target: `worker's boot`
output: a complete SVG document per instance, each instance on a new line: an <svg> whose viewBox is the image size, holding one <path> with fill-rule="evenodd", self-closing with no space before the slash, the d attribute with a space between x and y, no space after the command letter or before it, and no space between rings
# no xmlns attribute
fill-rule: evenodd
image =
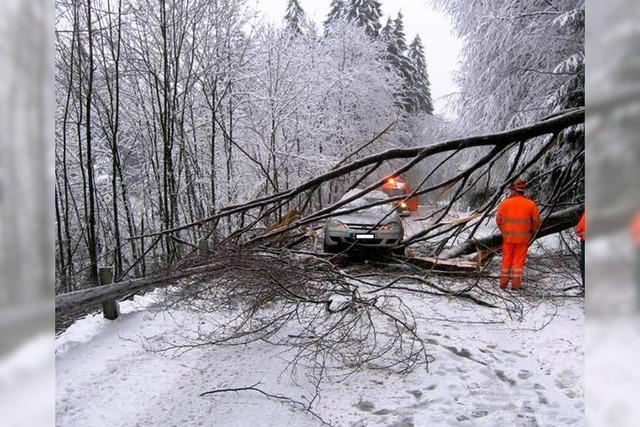
<svg viewBox="0 0 640 427"><path fill-rule="evenodd" d="M501 289L506 289L509 284L511 273L511 271L507 269L501 269L501 273L499 281L499 285Z"/></svg>
<svg viewBox="0 0 640 427"><path fill-rule="evenodd" d="M521 289L522 285L522 280L520 276L514 276L512 280L512 288L513 290L517 290Z"/></svg>

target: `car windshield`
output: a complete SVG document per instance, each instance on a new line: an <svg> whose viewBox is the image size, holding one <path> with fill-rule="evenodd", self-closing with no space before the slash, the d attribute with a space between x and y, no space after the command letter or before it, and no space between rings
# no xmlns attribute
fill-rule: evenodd
<svg viewBox="0 0 640 427"><path fill-rule="evenodd" d="M403 190L399 188L395 188L391 189L386 189L385 191L390 197L400 196L404 194Z"/></svg>
<svg viewBox="0 0 640 427"><path fill-rule="evenodd" d="M344 211L353 209L368 205L377 202L388 200L388 196L382 192L377 190L369 193L364 196L350 202L338 209L338 211ZM389 203L374 206L360 210L354 213L361 214L359 213L378 216L385 215L391 211L394 207L390 201ZM361 190L355 189L357 190L351 190L344 195L340 200L343 201L358 194Z"/></svg>

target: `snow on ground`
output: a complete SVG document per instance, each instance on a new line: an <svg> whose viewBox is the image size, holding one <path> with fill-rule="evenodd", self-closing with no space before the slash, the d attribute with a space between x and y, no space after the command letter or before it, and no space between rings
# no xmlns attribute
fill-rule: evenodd
<svg viewBox="0 0 640 427"><path fill-rule="evenodd" d="M366 371L355 374L343 382L326 382L321 389L322 397L314 409L320 416L338 426L496 426L564 426L584 424L584 342L584 305L582 299L568 299L559 307L544 302L530 310L522 323L511 319L504 313L431 296L405 294L404 301L416 312L418 331L427 342L429 351L437 359L429 365L429 371L419 370L403 377L380 371ZM249 386L259 381L261 388L270 393L285 395L298 400L311 396L312 390L301 381L296 385L285 371L286 363L282 350L260 343L238 347L205 347L192 350L177 358L146 351L139 338L161 334L172 335L200 320L187 311L155 311L151 307L159 294L155 292L122 304L122 317L111 323L93 314L77 321L56 339L56 374L57 424L61 426L212 426L317 426L318 420L252 392L230 393L201 397L200 393L211 389Z"/></svg>

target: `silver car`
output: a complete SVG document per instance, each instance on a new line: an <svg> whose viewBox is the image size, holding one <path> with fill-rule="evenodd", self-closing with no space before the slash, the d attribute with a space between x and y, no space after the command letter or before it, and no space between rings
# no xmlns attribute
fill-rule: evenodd
<svg viewBox="0 0 640 427"><path fill-rule="evenodd" d="M403 224L392 202L391 202L330 218L325 225L324 232L324 251L328 253L335 253L350 249L368 249L391 250L403 239L404 233ZM370 204L377 201L388 200L388 196L381 191L376 190L343 206L336 212L345 211ZM341 200L349 198L362 190L355 189L346 193ZM396 249L395 253L404 253L404 249Z"/></svg>

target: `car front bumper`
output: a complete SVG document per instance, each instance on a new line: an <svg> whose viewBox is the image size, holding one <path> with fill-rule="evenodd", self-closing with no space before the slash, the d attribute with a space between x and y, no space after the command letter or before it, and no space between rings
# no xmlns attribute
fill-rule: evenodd
<svg viewBox="0 0 640 427"><path fill-rule="evenodd" d="M369 233L364 231L347 229L348 230L339 230L325 229L325 245L328 247L349 247L349 246L361 248L376 248L389 249L395 247L402 239L403 235L403 231L387 231L375 230ZM369 234L373 235L373 239L359 239L356 235Z"/></svg>

